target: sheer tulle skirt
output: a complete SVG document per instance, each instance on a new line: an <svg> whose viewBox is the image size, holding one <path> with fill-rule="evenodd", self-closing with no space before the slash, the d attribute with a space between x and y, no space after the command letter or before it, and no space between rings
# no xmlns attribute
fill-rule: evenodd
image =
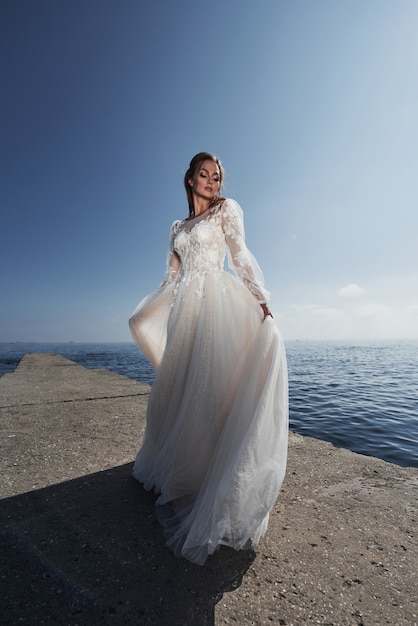
<svg viewBox="0 0 418 626"><path fill-rule="evenodd" d="M248 544L255 546L266 531L269 513L276 499L284 477L287 453L288 403L286 358L280 335L271 317L263 321L261 308L245 286L227 272L189 275L184 281L164 287L141 303L130 320L132 332L144 352L158 368L149 400L146 433L132 473L148 489L153 489L160 494L157 503L168 546L178 555L200 564L222 543L239 550ZM177 290L172 306L173 290Z"/></svg>

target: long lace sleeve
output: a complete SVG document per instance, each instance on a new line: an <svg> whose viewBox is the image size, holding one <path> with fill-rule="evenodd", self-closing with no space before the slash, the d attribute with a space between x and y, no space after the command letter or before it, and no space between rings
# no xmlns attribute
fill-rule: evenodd
<svg viewBox="0 0 418 626"><path fill-rule="evenodd" d="M245 238L243 216L242 210L238 203L231 199L227 199L222 209L222 223L228 248L228 264L256 298L261 305L268 302L270 294L264 287L264 280L262 272L255 258L248 249L245 242Z"/></svg>
<svg viewBox="0 0 418 626"><path fill-rule="evenodd" d="M177 254L174 249L174 239L180 225L180 221L176 220L171 226L169 248L167 254L166 268L166 272L163 280L160 286L161 288L171 283L176 277L180 267L180 260Z"/></svg>

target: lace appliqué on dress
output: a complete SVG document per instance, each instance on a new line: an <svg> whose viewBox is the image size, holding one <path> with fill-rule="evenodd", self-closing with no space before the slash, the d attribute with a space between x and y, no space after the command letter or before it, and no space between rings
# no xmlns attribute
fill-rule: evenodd
<svg viewBox="0 0 418 626"><path fill-rule="evenodd" d="M223 229L225 233L228 250L228 261L229 265L256 298L260 304L266 303L269 299L269 293L264 287L264 278L260 268L256 260L247 247L245 241L245 234L242 208L234 200L228 199L225 203L222 213L223 223Z"/></svg>
<svg viewBox="0 0 418 626"><path fill-rule="evenodd" d="M163 285L177 280L177 284L173 292L173 298L177 296L179 285L183 284L189 288L193 288L200 299L204 297L204 285L206 273L221 272L227 255L229 266L254 296L260 304L268 302L269 294L264 288L264 281L262 273L255 259L246 246L244 230L242 210L235 201L227 199L224 203L193 219L174 222L171 229L169 254L167 260L167 270Z"/></svg>

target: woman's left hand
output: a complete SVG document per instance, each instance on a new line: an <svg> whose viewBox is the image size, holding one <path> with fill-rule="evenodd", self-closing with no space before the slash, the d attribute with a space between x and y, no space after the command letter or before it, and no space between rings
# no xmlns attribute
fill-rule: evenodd
<svg viewBox="0 0 418 626"><path fill-rule="evenodd" d="M263 321L265 320L267 316L269 316L273 318L273 316L267 304L262 304L260 305L262 309L264 314L264 318Z"/></svg>

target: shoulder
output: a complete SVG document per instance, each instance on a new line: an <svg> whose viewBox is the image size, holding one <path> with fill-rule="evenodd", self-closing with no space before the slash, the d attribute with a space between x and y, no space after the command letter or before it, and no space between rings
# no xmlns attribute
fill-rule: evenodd
<svg viewBox="0 0 418 626"><path fill-rule="evenodd" d="M178 230L182 222L182 220L178 220L178 219L174 221L171 226L171 230L172 232Z"/></svg>
<svg viewBox="0 0 418 626"><path fill-rule="evenodd" d="M227 217L234 218L238 217L242 219L243 215L243 212L241 207L237 201L231 198L226 198L223 202L221 206L221 210L223 214Z"/></svg>
<svg viewBox="0 0 418 626"><path fill-rule="evenodd" d="M182 221L180 220L175 220L172 224L170 230L170 236L172 237L177 234L178 231L182 223Z"/></svg>

